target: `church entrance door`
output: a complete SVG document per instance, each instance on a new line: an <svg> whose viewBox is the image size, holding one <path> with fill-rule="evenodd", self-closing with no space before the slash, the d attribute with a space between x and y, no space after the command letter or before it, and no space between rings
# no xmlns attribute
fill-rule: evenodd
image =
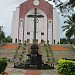
<svg viewBox="0 0 75 75"><path fill-rule="evenodd" d="M36 39L36 43L38 43L38 39Z"/></svg>
<svg viewBox="0 0 75 75"><path fill-rule="evenodd" d="M38 39L36 39L36 43L38 43ZM34 38L33 41L34 43Z"/></svg>

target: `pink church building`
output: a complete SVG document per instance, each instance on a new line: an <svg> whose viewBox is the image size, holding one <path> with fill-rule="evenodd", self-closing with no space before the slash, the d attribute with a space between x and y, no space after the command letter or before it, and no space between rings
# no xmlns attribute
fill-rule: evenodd
<svg viewBox="0 0 75 75"><path fill-rule="evenodd" d="M44 0L28 0L24 2L25 3L20 4L20 6L15 9L17 10L13 12L12 28L11 32L12 42L14 43L18 43L20 39L22 44L24 41L30 41L28 42L33 43L34 35L34 19L35 18L31 17L30 18L26 16L31 15L35 14L34 13L34 10L36 7L37 11L37 15L41 15L45 16L42 18L38 18L37 16L36 27L36 41L39 43L41 43L43 40L47 43L48 40L50 44L57 44L59 42L60 44L60 25L59 18L59 14L57 13L55 8L53 8L53 6Z"/></svg>

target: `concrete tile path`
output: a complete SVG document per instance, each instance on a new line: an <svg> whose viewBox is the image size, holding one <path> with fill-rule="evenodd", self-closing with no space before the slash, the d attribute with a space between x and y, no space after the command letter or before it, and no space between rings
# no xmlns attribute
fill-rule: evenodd
<svg viewBox="0 0 75 75"><path fill-rule="evenodd" d="M9 63L5 71L6 72L10 73L8 74L11 75L58 75L58 71L55 69L49 70L51 69L47 70L30 70L18 69L13 68L13 63Z"/></svg>

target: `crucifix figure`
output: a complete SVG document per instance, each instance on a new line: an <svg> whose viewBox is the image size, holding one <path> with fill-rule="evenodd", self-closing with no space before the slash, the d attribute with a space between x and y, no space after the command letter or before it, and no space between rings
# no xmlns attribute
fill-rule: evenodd
<svg viewBox="0 0 75 75"><path fill-rule="evenodd" d="M36 30L37 18L43 18L45 16L41 15L37 15L37 8L35 8L34 11L34 15L29 15L26 17L34 18L34 42L32 43L36 44Z"/></svg>

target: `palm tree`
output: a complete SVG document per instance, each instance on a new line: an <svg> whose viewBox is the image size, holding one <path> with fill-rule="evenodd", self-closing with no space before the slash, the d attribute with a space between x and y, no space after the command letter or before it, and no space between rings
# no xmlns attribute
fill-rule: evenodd
<svg viewBox="0 0 75 75"><path fill-rule="evenodd" d="M68 18L64 23L68 24L64 26L62 26L64 32L65 30L66 32L66 38L67 36L69 43L70 41L70 39L72 36L75 37L75 13L70 16L68 16Z"/></svg>

